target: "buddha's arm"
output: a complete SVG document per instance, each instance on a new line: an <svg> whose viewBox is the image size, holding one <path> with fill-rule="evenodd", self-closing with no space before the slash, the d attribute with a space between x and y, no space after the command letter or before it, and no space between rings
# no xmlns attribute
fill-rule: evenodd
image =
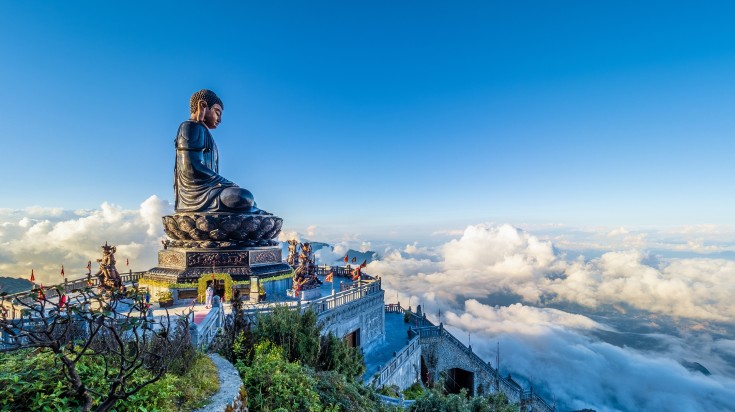
<svg viewBox="0 0 735 412"><path fill-rule="evenodd" d="M206 165L204 159L205 137L203 126L192 123L188 123L182 128L177 150L181 151L182 166L187 170L191 170L193 174L201 178L205 178L220 177L221 183L232 184L208 167Z"/></svg>

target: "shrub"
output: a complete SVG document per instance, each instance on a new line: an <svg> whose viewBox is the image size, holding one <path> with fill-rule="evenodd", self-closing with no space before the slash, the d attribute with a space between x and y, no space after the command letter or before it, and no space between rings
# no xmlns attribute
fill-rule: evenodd
<svg viewBox="0 0 735 412"><path fill-rule="evenodd" d="M314 389L315 381L307 372L305 368L296 362L288 362L283 353L283 349L268 342L262 342L255 346L252 366L247 366L241 361L237 362L236 367L240 373L248 396L248 406L251 410L264 411L264 412L285 410L317 412L323 409L318 394Z"/></svg>

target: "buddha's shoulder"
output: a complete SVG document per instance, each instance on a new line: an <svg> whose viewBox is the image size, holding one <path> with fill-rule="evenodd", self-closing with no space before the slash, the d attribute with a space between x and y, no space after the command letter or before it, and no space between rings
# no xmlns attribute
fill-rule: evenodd
<svg viewBox="0 0 735 412"><path fill-rule="evenodd" d="M179 134L193 134L204 133L208 131L206 127L202 123L191 120L186 120L180 124L179 129Z"/></svg>
<svg viewBox="0 0 735 412"><path fill-rule="evenodd" d="M183 140L187 141L200 143L202 144L206 141L211 140L211 135L208 129L201 123L189 120L188 120L181 123L178 132L178 139L179 141Z"/></svg>

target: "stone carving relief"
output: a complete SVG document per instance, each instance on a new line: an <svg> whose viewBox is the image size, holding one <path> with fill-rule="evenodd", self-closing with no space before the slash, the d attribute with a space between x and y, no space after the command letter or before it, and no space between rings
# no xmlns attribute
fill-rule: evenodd
<svg viewBox="0 0 735 412"><path fill-rule="evenodd" d="M187 267L201 267L234 266L248 266L249 262L249 255L247 251L242 251L240 252L226 252L204 253L191 253L187 255Z"/></svg>
<svg viewBox="0 0 735 412"><path fill-rule="evenodd" d="M280 262L280 251L267 250L269 251L256 251L252 252L251 263L255 264L276 262Z"/></svg>
<svg viewBox="0 0 735 412"><path fill-rule="evenodd" d="M165 252L161 251L163 252L159 252L159 265L166 267L185 267L185 258L184 254L175 252Z"/></svg>

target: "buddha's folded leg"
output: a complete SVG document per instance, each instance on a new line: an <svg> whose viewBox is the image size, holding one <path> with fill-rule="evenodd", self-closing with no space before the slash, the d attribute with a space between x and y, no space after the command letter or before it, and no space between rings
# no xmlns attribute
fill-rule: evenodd
<svg viewBox="0 0 735 412"><path fill-rule="evenodd" d="M246 189L238 187L229 187L224 189L223 189L219 196L221 203L225 206L230 209L239 211L250 212L255 205L254 198L251 192Z"/></svg>

